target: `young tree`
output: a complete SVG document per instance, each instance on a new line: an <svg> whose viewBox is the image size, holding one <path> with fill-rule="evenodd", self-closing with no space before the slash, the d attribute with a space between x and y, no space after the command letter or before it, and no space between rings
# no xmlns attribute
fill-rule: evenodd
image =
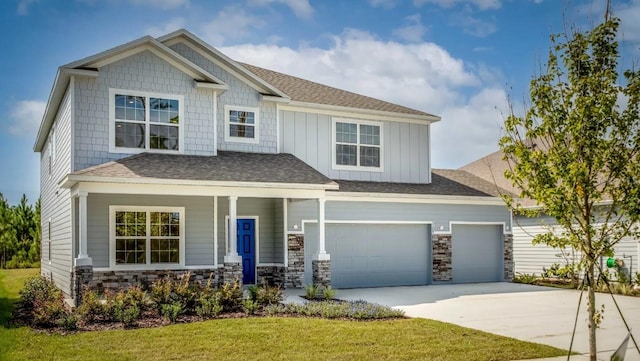
<svg viewBox="0 0 640 361"><path fill-rule="evenodd" d="M636 226L640 213L640 121L639 116L640 86L640 73L635 70L625 70L622 77L618 72L618 44L615 40L620 20L606 13L604 22L586 32L551 36L551 45L545 72L532 80L530 88L531 105L523 117L512 114L505 120L505 134L500 141L500 146L510 167L504 175L521 191L519 197L536 200L540 208L535 209L525 208L515 199L506 195L506 201L514 211L531 216L545 214L555 218L564 231L559 237L550 234L538 236L536 240L553 246L570 245L581 252L581 262L588 287L588 299L590 358L596 360L596 329L602 315L597 311L594 289L596 282L596 263L599 258L612 252L612 247L625 236L639 234Z"/></svg>

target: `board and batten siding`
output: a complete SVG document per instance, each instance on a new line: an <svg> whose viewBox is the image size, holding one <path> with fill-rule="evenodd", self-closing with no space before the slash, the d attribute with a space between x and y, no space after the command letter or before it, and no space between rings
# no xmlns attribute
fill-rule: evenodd
<svg viewBox="0 0 640 361"><path fill-rule="evenodd" d="M258 198L245 198L239 197L237 204L237 216L239 220L245 216L257 216L259 220L258 228L259 244L259 260L260 264L269 263L284 263L284 258L282 224L283 224L282 211L282 199ZM229 205L227 197L218 197L218 242L219 246L218 257L218 263L222 264L224 260L224 256L226 252L226 242L225 238L226 220L228 213Z"/></svg>
<svg viewBox="0 0 640 361"><path fill-rule="evenodd" d="M336 179L387 182L418 183L428 183L430 179L430 126L426 124L420 124L389 121L382 121L382 155L383 171L365 171L341 170L333 169L332 116L321 114L283 110L280 114L280 130L281 152L293 154L329 178ZM355 120L368 120L364 118L359 119L353 118ZM349 119L342 116L340 119Z"/></svg>
<svg viewBox="0 0 640 361"><path fill-rule="evenodd" d="M40 154L41 214L41 228L42 232L41 253L41 274L47 278L51 278L68 298L71 293L71 272L75 250L73 244L70 190L58 187L58 182L71 171L71 128L73 90L70 86L66 91L52 127L48 135L46 146ZM52 164L49 164L49 153L52 146L52 131L54 135L55 151ZM51 220L51 242L49 242L49 220ZM49 259L49 244L51 248L51 258ZM48 172L51 165L51 174Z"/></svg>
<svg viewBox="0 0 640 361"><path fill-rule="evenodd" d="M170 46L170 48L223 81L229 85L229 89L219 95L217 102L217 134L218 150L266 153L277 153L277 135L276 108L275 103L260 101L260 93L234 75L209 60L184 43L178 43ZM259 132L259 144L254 144L239 142L225 142L225 105L259 108L258 128Z"/></svg>
<svg viewBox="0 0 640 361"><path fill-rule="evenodd" d="M93 266L97 268L109 268L109 206L148 206L171 207L184 207L185 229L185 266L210 266L214 264L213 213L213 197L158 196L99 194L91 193L87 199L89 211L87 219L88 241L88 254L93 260Z"/></svg>
<svg viewBox="0 0 640 361"><path fill-rule="evenodd" d="M459 205L437 204L403 203L326 201L325 208L325 220L364 221L391 221L432 222L433 232L450 232L450 222L476 222L503 223L510 228L510 213L504 206L480 205ZM317 212L318 204L316 200L307 200L301 201L293 200L288 202L288 219L287 223L288 231L301 231L302 220L317 220ZM297 230L293 226L298 225Z"/></svg>
<svg viewBox="0 0 640 361"><path fill-rule="evenodd" d="M144 51L100 68L98 78L78 77L75 83L75 148L74 171L126 157L132 154L109 153L109 88L116 89L184 96L183 111L185 119L181 119L181 127L184 127L184 139L181 145L185 154L210 156L216 154L214 138L215 131L213 106L214 102L214 94L213 90L195 89L193 78L149 51Z"/></svg>

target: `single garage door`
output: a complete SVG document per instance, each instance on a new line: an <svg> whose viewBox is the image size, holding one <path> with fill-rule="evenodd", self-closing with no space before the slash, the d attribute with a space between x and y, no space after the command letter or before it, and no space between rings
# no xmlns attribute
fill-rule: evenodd
<svg viewBox="0 0 640 361"><path fill-rule="evenodd" d="M428 225L368 224L326 224L325 233L326 250L330 254L332 269L332 285L337 288L375 287L407 285L422 285L427 284L430 278L431 259L430 254L430 230ZM306 224L305 229L305 279L308 284L312 279L312 262L313 256L317 251L317 224Z"/></svg>
<svg viewBox="0 0 640 361"><path fill-rule="evenodd" d="M503 258L502 235L502 226L486 225L454 225L452 227L452 272L453 282L458 283L490 282L503 281Z"/></svg>

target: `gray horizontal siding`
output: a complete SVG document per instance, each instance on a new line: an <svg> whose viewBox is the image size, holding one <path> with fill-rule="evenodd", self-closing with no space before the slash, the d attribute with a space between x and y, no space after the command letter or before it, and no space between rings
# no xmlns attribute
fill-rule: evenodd
<svg viewBox="0 0 640 361"><path fill-rule="evenodd" d="M185 262L187 266L212 265L214 252L213 242L213 197L150 196L142 196L102 194L89 194L88 199L88 254L93 260L94 267L109 267L109 206L113 205L128 206L152 206L185 207Z"/></svg>
<svg viewBox="0 0 640 361"><path fill-rule="evenodd" d="M333 169L332 120L331 116L311 113L287 111L281 111L280 138L282 152L293 154L325 175L333 179L417 183L428 183L430 179L430 160L429 155L430 127L426 125L386 121L382 122L383 140L382 138L383 150L382 156L384 172L339 170Z"/></svg>
<svg viewBox="0 0 640 361"><path fill-rule="evenodd" d="M510 223L510 214L504 206L430 204L406 203L362 202L351 202L327 201L325 207L325 219L330 220L377 221L401 221L432 222L434 232L448 232L450 222L504 222L508 227ZM317 200L306 200L304 201L292 201L288 203L288 231L295 231L293 225L302 226L302 220L317 220Z"/></svg>

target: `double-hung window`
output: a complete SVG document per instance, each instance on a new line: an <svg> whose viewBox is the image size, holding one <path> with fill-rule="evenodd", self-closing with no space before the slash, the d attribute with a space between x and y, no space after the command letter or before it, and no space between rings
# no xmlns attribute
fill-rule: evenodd
<svg viewBox="0 0 640 361"><path fill-rule="evenodd" d="M382 171L382 123L349 119L340 119L336 118L333 122L333 157L335 169L371 170Z"/></svg>
<svg viewBox="0 0 640 361"><path fill-rule="evenodd" d="M259 143L259 112L258 108L244 107L225 105L225 141L230 142L255 143Z"/></svg>
<svg viewBox="0 0 640 361"><path fill-rule="evenodd" d="M110 106L111 132L110 145L111 151L118 152L139 152L144 151L181 152L183 147L183 97L179 95L172 95L132 92L129 91L110 89Z"/></svg>
<svg viewBox="0 0 640 361"><path fill-rule="evenodd" d="M173 264L178 265L184 264L184 208L144 207L129 207L111 206L112 265L119 266L131 266L138 267L146 265L162 264L169 265Z"/></svg>

